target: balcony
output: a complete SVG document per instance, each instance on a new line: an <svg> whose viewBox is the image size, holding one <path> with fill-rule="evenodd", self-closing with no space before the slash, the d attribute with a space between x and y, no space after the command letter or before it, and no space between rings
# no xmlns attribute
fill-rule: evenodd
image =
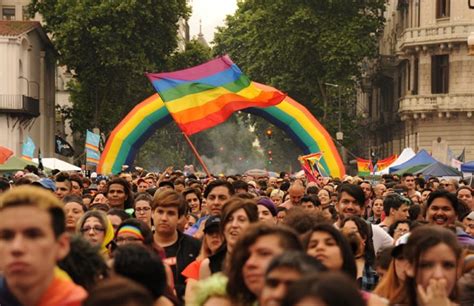
<svg viewBox="0 0 474 306"><path fill-rule="evenodd" d="M460 42L465 43L470 33L474 31L474 23L449 23L447 24L440 24L427 27L408 28L404 30L397 44L397 50L402 51L407 48L425 45L445 43L458 43Z"/></svg>
<svg viewBox="0 0 474 306"><path fill-rule="evenodd" d="M39 100L34 98L23 95L0 95L0 113L5 113L19 115L34 117L38 117L40 115L39 108Z"/></svg>
<svg viewBox="0 0 474 306"><path fill-rule="evenodd" d="M474 93L468 93L466 94L439 94L427 95L407 96L401 99L400 100L399 108L398 112L402 115L420 113L422 114L430 112L446 113L455 112L474 112Z"/></svg>

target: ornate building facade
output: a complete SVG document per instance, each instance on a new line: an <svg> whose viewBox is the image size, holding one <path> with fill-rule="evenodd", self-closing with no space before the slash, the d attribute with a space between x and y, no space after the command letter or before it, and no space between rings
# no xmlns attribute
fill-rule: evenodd
<svg viewBox="0 0 474 306"><path fill-rule="evenodd" d="M363 109L370 138L369 147L382 157L401 152L404 147L412 147L415 151L425 149L441 161L449 161L447 152L436 150L442 144L458 156L465 148L466 160L474 160L474 57L468 55L467 39L470 33L474 31L474 10L468 8L468 0L390 0L387 5L385 28L380 37L379 56L377 61L364 64L365 76L362 82L362 89L358 97L359 109Z"/></svg>

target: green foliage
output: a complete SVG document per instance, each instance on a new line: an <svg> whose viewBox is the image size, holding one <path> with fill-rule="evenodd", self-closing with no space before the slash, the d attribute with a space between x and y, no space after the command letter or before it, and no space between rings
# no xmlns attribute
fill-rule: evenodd
<svg viewBox="0 0 474 306"><path fill-rule="evenodd" d="M232 16L228 16L225 27L220 27L215 37L215 54L228 54L251 79L274 86L286 92L309 109L334 136L337 129L337 116L339 95L341 100L342 122L346 146L348 139L357 139L353 135L357 121L354 114L355 96L355 88L360 76L360 64L364 58L371 58L377 54L377 36L383 25L383 12L385 0L321 0L315 1L293 0L248 0L238 2L238 11ZM339 90L330 89L325 83L339 84ZM264 135L262 126L257 124L258 135Z"/></svg>
<svg viewBox="0 0 474 306"><path fill-rule="evenodd" d="M74 74L74 80L70 85L73 105L71 126L73 130L82 133L88 128L98 127L107 134L136 104L153 92L144 74L148 71L161 71L165 66L166 60L177 47L178 19L187 17L189 13L185 0L160 1L156 0L111 0L107 1L87 0L82 1L68 0L33 0L30 6L30 12L42 14L47 32L52 33L52 40L59 54L59 63L68 67Z"/></svg>

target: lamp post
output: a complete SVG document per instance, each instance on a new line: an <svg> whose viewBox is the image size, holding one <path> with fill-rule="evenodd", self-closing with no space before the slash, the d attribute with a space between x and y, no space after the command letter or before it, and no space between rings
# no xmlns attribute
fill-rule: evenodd
<svg viewBox="0 0 474 306"><path fill-rule="evenodd" d="M27 84L27 94L28 98L30 96L29 93L30 83L36 84L38 92L39 94L39 83L35 81L31 81L27 78L23 76L19 76L18 79L22 79L26 80ZM38 94L37 97L35 98L38 98Z"/></svg>

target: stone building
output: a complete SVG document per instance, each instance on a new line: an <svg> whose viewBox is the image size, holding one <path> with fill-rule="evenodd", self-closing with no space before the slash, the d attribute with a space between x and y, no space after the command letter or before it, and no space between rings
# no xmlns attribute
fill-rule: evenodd
<svg viewBox="0 0 474 306"><path fill-rule="evenodd" d="M370 141L368 149L375 150L381 158L401 151L405 147L412 147L415 151L425 149L441 161L449 162L446 148L458 155L465 149L466 160L474 160L474 57L468 55L467 39L470 33L474 31L474 9L469 9L468 0L389 0L385 14L386 24L380 37L379 56L378 61L363 63L365 74L358 99L358 109L364 109L362 115L366 120Z"/></svg>
<svg viewBox="0 0 474 306"><path fill-rule="evenodd" d="M56 54L53 46L38 21L0 21L0 145L10 148L17 156L21 155L21 148L26 136L31 136L37 147L41 149L43 156L52 156L54 152L55 108L55 82Z"/></svg>

